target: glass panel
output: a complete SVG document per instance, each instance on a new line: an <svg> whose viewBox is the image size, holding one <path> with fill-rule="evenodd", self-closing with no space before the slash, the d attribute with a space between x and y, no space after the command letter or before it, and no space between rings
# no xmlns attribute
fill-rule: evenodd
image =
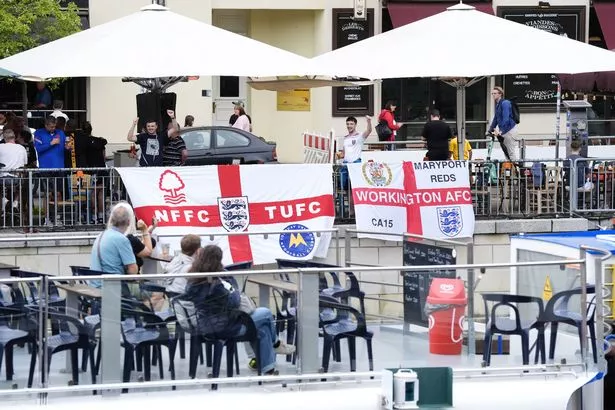
<svg viewBox="0 0 615 410"><path fill-rule="evenodd" d="M187 150L196 150L209 149L211 145L211 130L198 130L194 131L191 131L181 135L186 145Z"/></svg>
<svg viewBox="0 0 615 410"><path fill-rule="evenodd" d="M244 147L250 145L250 140L246 137L236 132L228 130L216 130L216 146L219 148Z"/></svg>
<svg viewBox="0 0 615 410"><path fill-rule="evenodd" d="M235 76L222 76L219 78L220 90L220 97L240 97L239 88L239 77Z"/></svg>

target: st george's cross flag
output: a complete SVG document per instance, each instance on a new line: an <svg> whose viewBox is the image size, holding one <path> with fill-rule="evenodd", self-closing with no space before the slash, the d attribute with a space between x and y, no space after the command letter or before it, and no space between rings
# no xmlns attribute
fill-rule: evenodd
<svg viewBox="0 0 615 410"><path fill-rule="evenodd" d="M469 173L466 161L448 161L406 162L389 164L370 161L364 163L348 164L357 229L372 232L360 236L389 240L397 240L394 236L378 235L377 233L399 234L410 233L436 239L448 239L472 237L474 230L474 213L469 181Z"/></svg>
<svg viewBox="0 0 615 410"><path fill-rule="evenodd" d="M295 165L264 164L260 165L228 165L166 168L162 167L136 168L121 168L117 169L126 188L137 217L149 223L154 216L159 222L155 232L161 243L169 243L172 251L178 250L181 237L189 233L201 235L203 245L216 244L224 250L224 264L251 261L255 264L273 263L277 259L310 259L316 256L325 256L330 242L330 235L322 235L309 230L324 230L333 228L334 208L332 188L332 167L325 164L301 164ZM271 232L292 231L288 233L244 235L249 232Z"/></svg>

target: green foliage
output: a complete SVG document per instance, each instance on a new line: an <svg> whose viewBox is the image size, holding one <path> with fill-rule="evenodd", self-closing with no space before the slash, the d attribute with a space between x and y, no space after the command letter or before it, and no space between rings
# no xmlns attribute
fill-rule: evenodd
<svg viewBox="0 0 615 410"><path fill-rule="evenodd" d="M70 2L66 8L61 8L59 0L0 0L0 58L4 58L72 34L81 30L80 18L78 14L78 9L74 3Z"/></svg>

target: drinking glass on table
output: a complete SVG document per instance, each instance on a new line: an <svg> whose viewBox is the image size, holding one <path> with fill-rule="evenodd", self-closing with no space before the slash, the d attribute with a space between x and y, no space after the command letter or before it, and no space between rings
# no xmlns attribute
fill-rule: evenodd
<svg viewBox="0 0 615 410"><path fill-rule="evenodd" d="M163 258L168 258L170 253L170 244L166 243L162 243L161 245L162 255Z"/></svg>

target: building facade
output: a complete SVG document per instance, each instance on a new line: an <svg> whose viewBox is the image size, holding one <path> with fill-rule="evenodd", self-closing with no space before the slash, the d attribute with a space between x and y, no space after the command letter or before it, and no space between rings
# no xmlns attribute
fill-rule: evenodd
<svg viewBox="0 0 615 410"><path fill-rule="evenodd" d="M303 157L301 133L305 131L326 132L332 128L336 135L344 135L346 115L358 116L361 129L366 123L359 117L366 114L377 115L386 100L393 99L398 102L398 119L407 124L399 137L410 139L418 137L428 109L434 107L439 108L447 120L455 122L455 90L442 82L430 79L393 79L366 88L333 89L326 87L302 91L309 103L299 107L289 107L280 102L278 92L252 90L246 78L226 77L203 78L179 84L168 90L177 94L177 114L180 119L189 114L195 116L197 125L227 124L234 101L241 100L252 117L254 133L278 144L278 154L281 162L301 162ZM287 50L309 58L344 45L442 11L453 3L441 2L390 1L382 6L382 0L364 0L368 11L367 21L352 25L354 0L234 0L157 0L175 12ZM489 95L492 85L501 84L524 96L520 133L536 137L555 134L555 102L548 92L555 93L550 76L521 77L497 78L489 77L469 89L467 99L468 130L474 138L481 137L494 108ZM552 0L548 2L529 0L497 0L493 2L471 3L481 10L527 23L532 13L552 30L606 47L606 30L596 29L598 15L588 0ZM106 137L115 147L125 146L126 134L136 114L136 94L143 91L136 85L122 82L120 78L95 78L87 80L86 90L88 115L98 135ZM149 4L150 0L89 0L87 7L88 24L93 27L137 11L143 6ZM611 118L612 96L593 95L588 99L598 107L595 111L602 119ZM182 58L173 54L173 50L161 50L157 56L142 55L143 63L154 64L159 58ZM435 48L447 39L426 35L425 41L433 41ZM495 50L485 50L485 58L500 58ZM357 55L349 64L359 64L366 56ZM202 97L202 90L211 90L211 97ZM584 94L574 95L570 93L568 98L584 98Z"/></svg>

